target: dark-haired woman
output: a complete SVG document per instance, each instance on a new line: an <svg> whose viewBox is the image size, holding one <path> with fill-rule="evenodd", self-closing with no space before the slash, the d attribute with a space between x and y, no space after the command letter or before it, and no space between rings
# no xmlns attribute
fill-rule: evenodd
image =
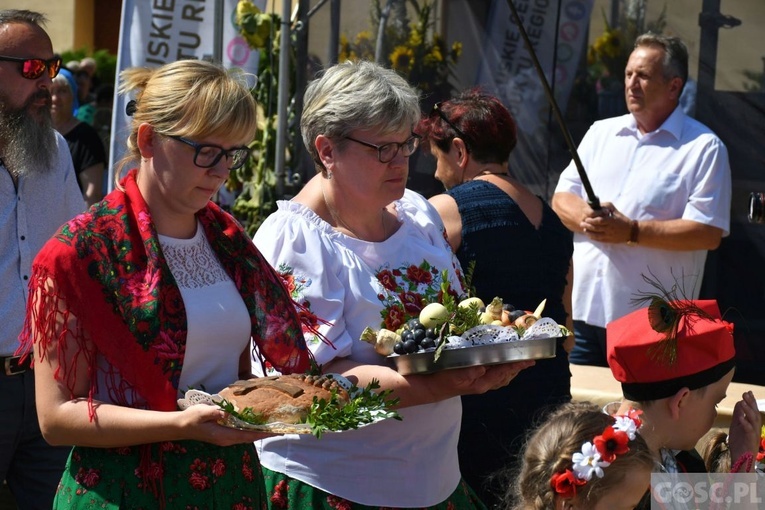
<svg viewBox="0 0 765 510"><path fill-rule="evenodd" d="M443 219L450 245L466 271L474 264L471 283L476 296L489 300L496 296L519 309L534 310L543 299L548 300L543 314L565 325L567 316L564 300L569 264L573 248L572 236L545 201L531 192L508 174L508 159L516 144L517 125L507 109L497 98L472 89L453 99L436 105L417 130L437 162L435 177L445 185L446 192L429 199ZM525 432L549 408L570 400L570 377L567 354L560 340L555 358L541 361L518 376L517 383L483 395L463 396L463 413L459 447L460 467L464 477L490 508L498 502L502 488L489 481L489 475L515 461Z"/></svg>

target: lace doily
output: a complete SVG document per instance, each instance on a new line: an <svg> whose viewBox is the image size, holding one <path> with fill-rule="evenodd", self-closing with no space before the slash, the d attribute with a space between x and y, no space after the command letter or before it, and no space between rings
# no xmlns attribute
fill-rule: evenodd
<svg viewBox="0 0 765 510"><path fill-rule="evenodd" d="M508 326L490 325L484 325L478 326L467 331L460 336L453 336L449 337L445 348L454 348L502 342L512 342L522 340L528 340L546 338L556 338L562 335L560 327L554 320L545 317L540 319L527 329L521 337L514 328Z"/></svg>

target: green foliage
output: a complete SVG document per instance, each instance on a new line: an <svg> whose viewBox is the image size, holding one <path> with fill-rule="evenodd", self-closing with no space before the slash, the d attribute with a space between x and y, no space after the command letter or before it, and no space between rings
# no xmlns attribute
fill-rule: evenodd
<svg viewBox="0 0 765 510"><path fill-rule="evenodd" d="M457 63L462 50L461 42L455 42L449 48L440 35L434 31L434 0L426 0L421 3L416 0L407 0L415 15L413 24L409 19L407 10L403 8L396 11L395 16L385 25L382 52L386 59L383 63L395 70L426 95L445 97L451 93L453 88L450 83L453 65ZM370 17L371 30L359 32L351 42L344 34L340 42L339 61L360 59L375 60L376 39L383 11L380 0L374 0Z"/></svg>
<svg viewBox="0 0 765 510"><path fill-rule="evenodd" d="M742 85L743 89L748 92L761 92L765 91L765 73L761 72L747 70L740 71L746 80Z"/></svg>
<svg viewBox="0 0 765 510"><path fill-rule="evenodd" d="M114 85L116 81L117 56L104 49L99 49L92 52L86 48L82 48L77 50L69 50L61 53L62 61L64 65L68 62L73 61L79 61L86 57L92 57L96 62L96 71L95 76L100 84L107 84Z"/></svg>
<svg viewBox="0 0 765 510"><path fill-rule="evenodd" d="M249 234L253 234L267 216L276 209L277 191L276 158L278 79L279 57L281 49L278 45L280 20L279 15L264 13L248 0L240 0L237 6L236 20L240 33L247 41L251 49L259 52L258 81L253 91L259 106L259 129L255 140L249 145L253 150L250 160L241 168L231 173L227 186L231 188L241 190L232 209L235 216L243 223ZM297 136L294 119L294 113L288 113L292 119L290 123L293 127L288 135L292 140ZM294 76L295 57L293 50L294 45L290 45L291 59L291 72ZM290 98L294 96L294 80L291 80ZM289 155L284 164L289 167Z"/></svg>
<svg viewBox="0 0 765 510"><path fill-rule="evenodd" d="M646 22L645 17L646 0L628 0L623 4L618 23L614 27L609 24L605 11L602 13L605 27L604 31L593 43L588 49L587 58L589 80L593 84L598 83L601 88L614 90L622 87L625 68L637 37L645 32L662 33L666 25L666 3L657 19Z"/></svg>
<svg viewBox="0 0 765 510"><path fill-rule="evenodd" d="M225 399L221 399L217 404L227 413L242 420L243 421L255 425L262 425L266 423L265 418L259 414L253 412L252 408L246 408L241 411L237 411L234 404Z"/></svg>
<svg viewBox="0 0 765 510"><path fill-rule="evenodd" d="M365 388L361 389L355 387L351 389L352 399L347 403L341 406L338 402L337 390L332 389L330 401L314 398L307 420L311 427L312 432L317 438L327 431L340 431L354 429L381 419L390 418L401 420L401 418L393 408L398 402L398 398L389 398L392 390L386 390L378 392L373 391L379 388L379 381L373 379Z"/></svg>

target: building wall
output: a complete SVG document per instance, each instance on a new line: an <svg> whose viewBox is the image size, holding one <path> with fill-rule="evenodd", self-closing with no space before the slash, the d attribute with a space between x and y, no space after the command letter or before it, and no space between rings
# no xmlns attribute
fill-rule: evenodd
<svg viewBox="0 0 765 510"><path fill-rule="evenodd" d="M78 0L26 0L22 2L18 0L0 0L0 9L27 9L43 13L49 19L46 29L51 38L54 50L59 52L75 48L77 43L92 43L93 24L86 21L87 14L80 8L78 13L79 4L86 3L92 6L93 0L82 2Z"/></svg>

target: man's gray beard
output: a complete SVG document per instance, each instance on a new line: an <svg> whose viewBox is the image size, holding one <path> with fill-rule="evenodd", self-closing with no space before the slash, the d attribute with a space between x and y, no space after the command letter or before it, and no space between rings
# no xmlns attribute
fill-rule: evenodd
<svg viewBox="0 0 765 510"><path fill-rule="evenodd" d="M0 155L6 168L16 176L23 176L50 172L53 168L52 164L57 153L57 144L50 113L50 107L36 107L40 109L44 108L48 111L39 111L36 116L31 110L35 107L30 104L36 99L34 95L27 104L19 110L13 111L7 111L4 104L0 101L0 145L3 149Z"/></svg>

